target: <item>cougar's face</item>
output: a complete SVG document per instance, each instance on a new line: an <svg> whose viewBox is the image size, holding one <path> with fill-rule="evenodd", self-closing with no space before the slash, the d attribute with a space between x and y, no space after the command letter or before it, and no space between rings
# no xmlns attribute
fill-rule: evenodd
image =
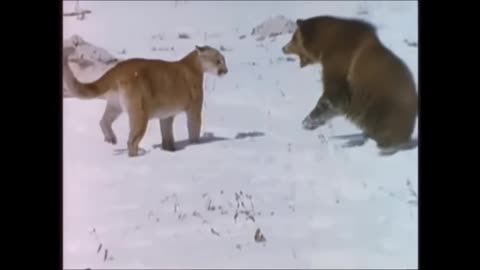
<svg viewBox="0 0 480 270"><path fill-rule="evenodd" d="M221 77L228 73L228 69L226 63L225 58L222 53L215 49L211 47L207 46L201 47L196 45L196 49L204 72L214 75L220 76Z"/></svg>

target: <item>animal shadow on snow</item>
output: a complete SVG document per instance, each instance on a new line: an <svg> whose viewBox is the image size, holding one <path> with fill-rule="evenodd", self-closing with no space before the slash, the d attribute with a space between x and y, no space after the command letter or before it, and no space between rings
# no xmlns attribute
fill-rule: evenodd
<svg viewBox="0 0 480 270"><path fill-rule="evenodd" d="M190 143L188 139L181 140L175 142L175 146L176 150L177 151L185 149L188 145L197 145L210 143L218 141L222 141L227 140L229 139L225 137L218 137L216 136L212 133L204 133L200 138L198 142L194 143ZM156 148L161 149L162 145L163 144L157 144L153 145L154 150Z"/></svg>
<svg viewBox="0 0 480 270"><path fill-rule="evenodd" d="M344 148L349 148L362 146L370 139L363 133L354 133L356 134L339 135L333 136L330 138L335 139L342 140L346 140L346 143L342 144L343 149ZM399 147L398 151L404 151L413 149L417 147L418 145L418 140L417 138L413 138L410 142L404 145L400 148ZM391 154L394 154L393 151ZM389 155L390 154L385 154L385 155Z"/></svg>
<svg viewBox="0 0 480 270"><path fill-rule="evenodd" d="M252 131L254 132L243 132L237 133L234 138L220 137L214 135L213 133L207 132L203 134L197 143L190 143L188 139L182 140L175 143L176 152L184 149L189 145L198 145L210 143L219 141L230 140L239 140L247 138L264 136L265 134L262 132ZM128 153L128 149L124 148L120 149L114 149L114 155L119 155ZM146 150L140 147L139 152L139 156L147 155L151 150ZM161 149L162 145L160 144L156 144L152 146L155 150L156 148Z"/></svg>
<svg viewBox="0 0 480 270"><path fill-rule="evenodd" d="M201 137L197 143L190 143L188 139L183 140L175 142L175 150L174 152L185 149L189 144L197 145L215 142L218 141L229 140L229 138L223 137L217 137L213 135L207 134L206 134ZM114 155L119 155L128 153L128 149L124 148L120 149L118 149L114 150ZM139 156L141 156L145 155L151 151L140 148L139 151ZM155 144L151 147L154 149L162 149L162 144Z"/></svg>
<svg viewBox="0 0 480 270"><path fill-rule="evenodd" d="M115 149L114 151L114 155L119 155L126 154L128 153L128 149L124 148L120 149ZM139 148L138 152L138 156L143 156L149 153L150 151L143 148Z"/></svg>
<svg viewBox="0 0 480 270"><path fill-rule="evenodd" d="M266 135L262 132L258 132L254 131L255 132L250 132L242 133L244 132L237 133L237 136L236 134L235 139L242 139L250 137L257 137Z"/></svg>
<svg viewBox="0 0 480 270"><path fill-rule="evenodd" d="M187 146L192 145L198 145L211 143L219 141L230 140L237 140L246 138L251 137L257 137L266 135L262 132L258 132L254 131L255 132L243 132L237 133L234 139L225 137L219 137L214 135L213 133L207 132L203 134L197 143L190 143L188 139L177 141L175 144L176 151L182 150L186 148ZM162 145L160 144L157 144L153 145L153 149L157 148L161 149Z"/></svg>

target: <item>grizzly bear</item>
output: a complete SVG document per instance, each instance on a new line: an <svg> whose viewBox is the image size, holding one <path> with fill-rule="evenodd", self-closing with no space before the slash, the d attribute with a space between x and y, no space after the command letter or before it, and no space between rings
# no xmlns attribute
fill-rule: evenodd
<svg viewBox="0 0 480 270"><path fill-rule="evenodd" d="M344 116L361 129L364 135L364 140L354 145L363 145L369 137L375 141L382 155L390 155L400 150L415 148L416 144L411 138L414 129L417 116L417 92L413 76L405 63L381 42L373 25L367 22L355 19L342 18L330 16L319 16L306 19L300 19L296 20L297 28L290 41L282 48L283 54L293 54L298 56L300 60L300 67L318 63L322 65L323 87L323 93L312 111L302 122L304 129L313 130L323 125L328 121L337 116Z"/></svg>

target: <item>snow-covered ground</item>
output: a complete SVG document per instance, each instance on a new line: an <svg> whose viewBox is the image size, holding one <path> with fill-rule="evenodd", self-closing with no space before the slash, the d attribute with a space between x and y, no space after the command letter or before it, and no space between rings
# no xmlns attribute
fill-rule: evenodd
<svg viewBox="0 0 480 270"><path fill-rule="evenodd" d="M200 44L229 48L224 52L230 72L223 79L206 76L203 131L210 134L203 144L188 146L185 115L175 118L174 131L180 150L173 153L160 150L161 137L158 121L151 120L141 146L149 152L139 158L129 158L125 152L128 129L127 115L123 114L113 125L119 141L116 147L105 143L99 125L105 104L104 100L64 99L64 267L68 269L163 268L417 268L417 217L418 149L401 152L389 157L380 157L373 141L361 147L347 149L339 146L345 141L333 140L330 136L358 133L357 129L343 118L337 118L329 125L312 132L301 129L301 121L311 110L322 92L320 66L299 69L297 60L288 62L279 50L290 38L290 33L258 41L251 34L253 28L270 17L283 16L292 20L325 14L367 18L378 26L381 39L408 64L417 79L418 49L405 43L417 41L417 1L366 2L342 1L280 2L118 1L80 2L80 7L92 10L83 21L64 16L64 39L76 34L121 59L136 57L178 59ZM99 70L92 68L79 71L79 77L93 79L105 71L104 67ZM76 2L64 2L64 12L71 12ZM255 241L258 228L266 241ZM179 39L178 33L187 33L191 38Z"/></svg>

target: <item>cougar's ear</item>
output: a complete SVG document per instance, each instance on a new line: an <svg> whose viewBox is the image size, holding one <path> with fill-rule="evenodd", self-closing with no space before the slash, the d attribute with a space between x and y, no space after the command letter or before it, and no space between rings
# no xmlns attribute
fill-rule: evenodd
<svg viewBox="0 0 480 270"><path fill-rule="evenodd" d="M303 24L304 20L302 19L297 19L296 22L297 26L301 26L299 25Z"/></svg>

